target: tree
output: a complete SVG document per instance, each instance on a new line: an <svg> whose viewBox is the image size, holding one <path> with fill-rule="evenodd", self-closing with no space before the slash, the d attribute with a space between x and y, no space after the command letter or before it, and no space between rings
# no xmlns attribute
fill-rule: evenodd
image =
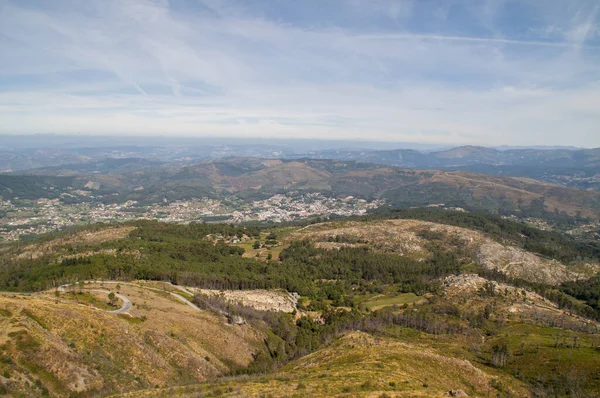
<svg viewBox="0 0 600 398"><path fill-rule="evenodd" d="M484 308L484 317L485 319L489 319L491 314L492 314L493 310L491 305L489 304L487 304Z"/></svg>
<svg viewBox="0 0 600 398"><path fill-rule="evenodd" d="M119 283L118 285L117 283L116 288L117 294L119 292L121 287Z"/></svg>
<svg viewBox="0 0 600 398"><path fill-rule="evenodd" d="M108 294L108 298L110 303L110 305L115 305L116 296L115 295L113 292L109 292Z"/></svg>
<svg viewBox="0 0 600 398"><path fill-rule="evenodd" d="M504 367L510 358L511 352L507 342L503 341L499 341L499 342L495 344L492 348L492 365L499 367Z"/></svg>
<svg viewBox="0 0 600 398"><path fill-rule="evenodd" d="M261 246L260 241L256 240L258 241L255 241L253 245L253 249L258 250L256 249L260 249Z"/></svg>
<svg viewBox="0 0 600 398"><path fill-rule="evenodd" d="M60 296L60 292L57 288L54 293L56 301L55 299L55 301L56 302L57 304Z"/></svg>

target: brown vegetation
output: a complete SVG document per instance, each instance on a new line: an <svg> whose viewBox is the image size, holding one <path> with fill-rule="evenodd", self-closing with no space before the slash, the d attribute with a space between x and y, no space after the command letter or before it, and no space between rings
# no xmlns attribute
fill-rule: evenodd
<svg viewBox="0 0 600 398"><path fill-rule="evenodd" d="M61 294L57 301L53 293L31 296L3 294L0 298L0 354L9 361L0 363L0 370L4 375L3 384L14 394L20 393L31 396L40 395L47 389L52 395L67 396L73 392L97 395L111 392L205 381L246 366L253 360L253 354L262 349L263 333L247 325L229 327L225 318L209 312L197 312L168 295L123 284L120 288L120 293L127 296L134 304L128 314L116 315L94 307L91 300L78 299L76 294ZM105 285L103 289L114 289L114 285ZM102 287L89 284L86 289Z"/></svg>

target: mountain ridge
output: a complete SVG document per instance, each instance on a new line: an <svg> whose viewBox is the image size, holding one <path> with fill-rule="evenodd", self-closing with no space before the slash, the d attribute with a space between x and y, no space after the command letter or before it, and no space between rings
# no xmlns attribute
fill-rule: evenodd
<svg viewBox="0 0 600 398"><path fill-rule="evenodd" d="M148 203L225 195L262 198L284 192L318 192L335 197L353 196L366 199L384 199L391 206L423 206L439 204L495 213L553 213L600 219L600 192L578 190L547 182L524 177L493 176L464 171L420 170L368 163L352 160L292 159L272 159L232 157L180 166L169 165L162 168L142 169L126 173L95 173L81 172L67 176L35 175L18 176L14 174L0 175L0 195L6 199L18 197L31 199L40 198L59 198L62 193L85 190L112 202L134 200Z"/></svg>

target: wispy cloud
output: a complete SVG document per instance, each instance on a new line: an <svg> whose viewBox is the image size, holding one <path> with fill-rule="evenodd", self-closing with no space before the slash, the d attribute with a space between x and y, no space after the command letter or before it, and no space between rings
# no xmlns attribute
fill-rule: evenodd
<svg viewBox="0 0 600 398"><path fill-rule="evenodd" d="M550 1L512 2L507 0L426 2L410 1L378 1L354 0L286 2L254 1L111 0L82 2L59 0L53 2L0 0L0 133L48 132L143 133L373 139L456 143L511 144L547 143L600 146L600 84L600 40L597 3L588 1L558 2Z"/></svg>

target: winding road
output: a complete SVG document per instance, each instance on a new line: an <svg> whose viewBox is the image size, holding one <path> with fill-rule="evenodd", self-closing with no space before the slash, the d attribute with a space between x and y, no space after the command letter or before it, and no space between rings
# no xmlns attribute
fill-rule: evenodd
<svg viewBox="0 0 600 398"><path fill-rule="evenodd" d="M201 309L181 295L176 293L166 291L166 290L126 282L108 281L84 281L80 283L104 284L125 285L160 292L164 292L169 294L196 311L201 312ZM123 306L117 310L107 311L107 312L115 314L124 313L131 309L132 303L127 297L118 293L114 295L123 301ZM187 294L193 295L193 293L182 287L168 283L173 287ZM57 289L61 292L65 292L66 288L74 284L67 284L66 285L62 285ZM104 293L108 294L111 291L99 289L91 289L92 291Z"/></svg>
<svg viewBox="0 0 600 398"><path fill-rule="evenodd" d="M125 296L118 293L114 293L116 297L122 300L123 304L120 308L115 310L107 311L109 313L115 314L119 314L127 311L131 308L132 304L130 300ZM109 294L111 292L107 290L97 289L90 289L90 291Z"/></svg>

